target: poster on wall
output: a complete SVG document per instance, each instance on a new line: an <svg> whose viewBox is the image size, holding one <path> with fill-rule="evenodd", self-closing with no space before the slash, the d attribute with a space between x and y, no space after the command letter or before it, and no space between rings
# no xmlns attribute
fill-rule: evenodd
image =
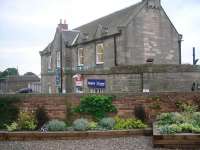
<svg viewBox="0 0 200 150"><path fill-rule="evenodd" d="M72 78L74 79L75 87L75 92L78 93L83 93L83 83L84 79L82 75L78 74L74 75Z"/></svg>

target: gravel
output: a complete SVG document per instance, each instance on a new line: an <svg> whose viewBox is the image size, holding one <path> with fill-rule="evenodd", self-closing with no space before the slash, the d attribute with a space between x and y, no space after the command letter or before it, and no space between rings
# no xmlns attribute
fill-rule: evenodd
<svg viewBox="0 0 200 150"><path fill-rule="evenodd" d="M5 142L0 142L0 150L152 150L154 149L152 145L152 137L147 137L140 136L136 137L129 137L119 138L101 139L97 139L77 140L57 141L25 141ZM163 150L165 149L161 149L159 150Z"/></svg>

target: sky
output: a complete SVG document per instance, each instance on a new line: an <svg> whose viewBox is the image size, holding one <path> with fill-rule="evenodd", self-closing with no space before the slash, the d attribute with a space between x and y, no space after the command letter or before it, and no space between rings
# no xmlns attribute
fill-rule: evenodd
<svg viewBox="0 0 200 150"><path fill-rule="evenodd" d="M39 51L42 51L53 39L57 25L60 19L66 19L70 29L77 27L96 19L139 2L141 0L0 0L0 71L2 71L9 67L13 67L18 68L20 74L23 74L27 72L33 72L40 76L41 69L40 64L41 63L40 58ZM200 0L162 0L162 5L170 19L180 34L183 34L182 53L182 63L187 64L192 64L192 48L196 46L196 57L200 58Z"/></svg>

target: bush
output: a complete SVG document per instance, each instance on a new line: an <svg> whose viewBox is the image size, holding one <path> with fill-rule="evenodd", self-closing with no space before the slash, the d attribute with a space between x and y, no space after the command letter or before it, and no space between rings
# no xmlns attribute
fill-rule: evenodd
<svg viewBox="0 0 200 150"><path fill-rule="evenodd" d="M6 125L7 130L11 132L12 131L16 131L18 127L18 124L16 122L12 122L14 123L11 123L11 125Z"/></svg>
<svg viewBox="0 0 200 150"><path fill-rule="evenodd" d="M54 120L50 121L49 121L46 126L47 130L50 131L65 131L66 129L66 125L64 121Z"/></svg>
<svg viewBox="0 0 200 150"><path fill-rule="evenodd" d="M148 126L146 125L140 120L130 118L128 119L123 119L119 117L115 117L115 123L116 121L114 128L116 130L130 129L134 129L145 128Z"/></svg>
<svg viewBox="0 0 200 150"><path fill-rule="evenodd" d="M7 96L5 97L0 97L0 129L6 129L6 124L10 124L14 121L16 121L19 113L19 109L16 105L20 100L20 98L16 97Z"/></svg>
<svg viewBox="0 0 200 150"><path fill-rule="evenodd" d="M39 107L36 109L36 113L35 113L37 121L37 129L40 129L43 125L49 121L49 118L44 107Z"/></svg>
<svg viewBox="0 0 200 150"><path fill-rule="evenodd" d="M180 126L183 132L186 133L191 133L194 127L192 124L188 123L182 123L184 124L180 124Z"/></svg>
<svg viewBox="0 0 200 150"><path fill-rule="evenodd" d="M174 113L163 113L157 117L158 123L159 126L164 125L169 125L175 123L176 123L176 121L174 117Z"/></svg>
<svg viewBox="0 0 200 150"><path fill-rule="evenodd" d="M138 105L137 107L136 105L134 111L135 109L134 113L135 111L135 116L136 118L142 120L140 121L145 121L146 119L146 113L143 105Z"/></svg>
<svg viewBox="0 0 200 150"><path fill-rule="evenodd" d="M96 130L98 126L98 123L93 121L91 122L89 122L89 124L88 129L91 130Z"/></svg>
<svg viewBox="0 0 200 150"><path fill-rule="evenodd" d="M89 127L89 123L87 119L78 119L74 121L73 124L73 128L77 131L86 131Z"/></svg>
<svg viewBox="0 0 200 150"><path fill-rule="evenodd" d="M171 124L173 125L168 125L170 126L167 125L160 127L160 133L163 134L173 134L182 132L182 128L179 126L175 124Z"/></svg>
<svg viewBox="0 0 200 150"><path fill-rule="evenodd" d="M194 124L200 127L200 112L196 112L192 114L192 119Z"/></svg>
<svg viewBox="0 0 200 150"><path fill-rule="evenodd" d="M35 130L37 126L37 122L33 113L25 112L20 112L18 118L17 122L18 126L18 129L21 130Z"/></svg>
<svg viewBox="0 0 200 150"><path fill-rule="evenodd" d="M102 118L107 116L107 113L114 112L118 111L117 110L116 108L112 103L112 97L108 96L103 96L89 95L91 96L86 96L82 98L81 99L80 105L73 110L78 113L84 113L88 114L92 116L96 119L102 119Z"/></svg>
<svg viewBox="0 0 200 150"><path fill-rule="evenodd" d="M109 129L109 130L113 128L115 124L115 120L113 118L107 117L109 118L104 118L100 120L99 124L102 128Z"/></svg>

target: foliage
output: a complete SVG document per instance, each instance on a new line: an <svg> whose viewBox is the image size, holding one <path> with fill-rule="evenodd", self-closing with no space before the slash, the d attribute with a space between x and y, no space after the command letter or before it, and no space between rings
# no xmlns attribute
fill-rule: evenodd
<svg viewBox="0 0 200 150"><path fill-rule="evenodd" d="M173 134L182 132L182 128L179 126L175 124L170 125L168 126L169 125L161 126L160 129L160 133L163 134Z"/></svg>
<svg viewBox="0 0 200 150"><path fill-rule="evenodd" d="M40 129L43 125L49 121L49 118L46 111L44 107L39 107L36 109L36 113L35 113L37 121L37 129Z"/></svg>
<svg viewBox="0 0 200 150"><path fill-rule="evenodd" d="M184 133L192 133L190 132L196 133L200 133L200 112L194 112L197 110L195 106L184 104L181 105L183 112L179 113L164 113L157 117L158 120L157 125L159 129L162 134L167 134Z"/></svg>
<svg viewBox="0 0 200 150"><path fill-rule="evenodd" d="M200 133L200 127L193 127L192 130L193 133Z"/></svg>
<svg viewBox="0 0 200 150"><path fill-rule="evenodd" d="M115 124L115 120L113 118L107 117L108 118L104 118L100 120L99 125L103 128L111 130L114 126Z"/></svg>
<svg viewBox="0 0 200 150"><path fill-rule="evenodd" d="M4 125L8 124L7 125L12 123L12 122L17 120L17 117L19 113L19 109L16 104L20 101L20 98L18 97L11 96L7 96L5 97L0 97L0 129L4 129L7 127Z"/></svg>
<svg viewBox="0 0 200 150"><path fill-rule="evenodd" d="M66 125L64 121L60 121L55 119L56 120L49 121L46 126L46 127L48 131L65 131L66 129Z"/></svg>
<svg viewBox="0 0 200 150"><path fill-rule="evenodd" d="M180 124L180 126L183 132L189 133L192 132L193 126L192 124L188 123L182 123L184 124Z"/></svg>
<svg viewBox="0 0 200 150"><path fill-rule="evenodd" d="M175 121L173 113L163 113L157 117L158 123L158 125L169 125L175 123Z"/></svg>
<svg viewBox="0 0 200 150"><path fill-rule="evenodd" d="M78 119L73 122L73 126L76 131L86 131L89 127L89 123L87 119L86 119L80 118L82 119Z"/></svg>
<svg viewBox="0 0 200 150"><path fill-rule="evenodd" d="M183 112L189 113L193 113L197 111L198 107L194 105L185 104L185 103L181 105L180 108L181 108Z"/></svg>
<svg viewBox="0 0 200 150"><path fill-rule="evenodd" d="M7 130L11 132L12 131L16 131L18 127L18 124L16 122L12 122L14 123L11 123L11 125L6 125Z"/></svg>
<svg viewBox="0 0 200 150"><path fill-rule="evenodd" d="M146 113L143 105L142 105L135 106L135 110L134 108L135 112L135 116L138 120L139 119L144 122L146 119Z"/></svg>
<svg viewBox="0 0 200 150"><path fill-rule="evenodd" d="M200 127L200 112L196 112L192 114L192 119L194 124Z"/></svg>
<svg viewBox="0 0 200 150"><path fill-rule="evenodd" d="M3 79L5 79L7 76L12 75L19 75L18 70L15 68L7 68L7 69L0 73L0 80Z"/></svg>
<svg viewBox="0 0 200 150"><path fill-rule="evenodd" d="M21 130L32 130L36 129L37 125L37 122L35 117L33 113L25 112L20 112L18 118L17 122L18 126L18 129Z"/></svg>
<svg viewBox="0 0 200 150"><path fill-rule="evenodd" d="M84 113L88 114L92 116L96 119L100 119L107 116L107 113L114 112L118 111L117 110L116 108L112 103L112 97L110 96L104 96L94 95L90 95L82 98L81 99L80 105L73 110L78 113Z"/></svg>
<svg viewBox="0 0 200 150"><path fill-rule="evenodd" d="M98 123L93 121L91 122L89 122L88 129L91 130L96 130L98 126Z"/></svg>
<svg viewBox="0 0 200 150"><path fill-rule="evenodd" d="M116 123L115 124L114 129L116 130L131 129L145 128L148 126L146 125L140 120L130 118L128 119L123 119L119 117L116 117L114 118Z"/></svg>

